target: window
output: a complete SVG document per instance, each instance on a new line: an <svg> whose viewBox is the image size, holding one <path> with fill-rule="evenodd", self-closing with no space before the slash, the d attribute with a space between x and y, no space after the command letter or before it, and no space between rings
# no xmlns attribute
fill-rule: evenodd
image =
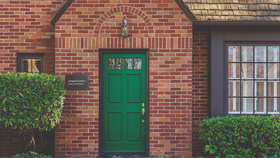
<svg viewBox="0 0 280 158"><path fill-rule="evenodd" d="M235 44L233 45L227 45L227 94L228 114L279 114L280 108L280 91L279 84L280 80L279 71L279 45L263 45L265 44L257 45L241 45Z"/></svg>
<svg viewBox="0 0 280 158"><path fill-rule="evenodd" d="M43 73L44 71L44 54L29 54L21 53L23 54L18 54L18 72L36 73Z"/></svg>
<svg viewBox="0 0 280 158"><path fill-rule="evenodd" d="M121 58L109 58L108 61L108 69L133 69L133 65L134 65L134 69L142 69L142 59L140 58L125 58L127 59ZM133 61L134 59L134 63Z"/></svg>

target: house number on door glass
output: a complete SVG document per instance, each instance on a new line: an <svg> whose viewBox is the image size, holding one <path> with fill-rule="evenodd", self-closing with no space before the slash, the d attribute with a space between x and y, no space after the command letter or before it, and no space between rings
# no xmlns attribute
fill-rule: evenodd
<svg viewBox="0 0 280 158"><path fill-rule="evenodd" d="M109 58L108 61L108 69L115 69L115 59L113 58Z"/></svg>
<svg viewBox="0 0 280 158"><path fill-rule="evenodd" d="M126 66L124 67L127 69L133 69L133 59L125 59Z"/></svg>
<svg viewBox="0 0 280 158"><path fill-rule="evenodd" d="M124 69L124 59L122 58L117 58L117 69Z"/></svg>
<svg viewBox="0 0 280 158"><path fill-rule="evenodd" d="M142 69L142 59L140 58L125 58L127 59L121 58L109 58L108 61L108 69Z"/></svg>
<svg viewBox="0 0 280 158"><path fill-rule="evenodd" d="M138 58L139 59L135 58L134 61L134 69L142 69L142 59Z"/></svg>

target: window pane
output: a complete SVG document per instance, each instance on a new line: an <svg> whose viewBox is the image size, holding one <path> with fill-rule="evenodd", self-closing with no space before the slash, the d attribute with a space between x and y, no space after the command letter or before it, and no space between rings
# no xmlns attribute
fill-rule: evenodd
<svg viewBox="0 0 280 158"><path fill-rule="evenodd" d="M115 69L115 59L113 58L109 58L108 61L108 69Z"/></svg>
<svg viewBox="0 0 280 158"><path fill-rule="evenodd" d="M138 58L134 59L134 69L142 69L142 59L139 58L137 59Z"/></svg>
<svg viewBox="0 0 280 158"><path fill-rule="evenodd" d="M124 69L124 59L122 58L117 58L117 69Z"/></svg>
<svg viewBox="0 0 280 158"><path fill-rule="evenodd" d="M268 64L268 78L271 79L279 79L279 64Z"/></svg>
<svg viewBox="0 0 280 158"><path fill-rule="evenodd" d="M253 98L242 98L242 107L243 105L242 110L242 114L252 114L253 112Z"/></svg>
<svg viewBox="0 0 280 158"><path fill-rule="evenodd" d="M133 59L125 59L126 63L126 69L133 69Z"/></svg>
<svg viewBox="0 0 280 158"><path fill-rule="evenodd" d="M252 79L253 77L253 64L242 64L241 75L242 75L242 79Z"/></svg>
<svg viewBox="0 0 280 158"><path fill-rule="evenodd" d="M255 62L266 62L266 46L256 46L255 49Z"/></svg>
<svg viewBox="0 0 280 158"><path fill-rule="evenodd" d="M228 61L231 62L239 62L240 60L240 46L229 46L228 49Z"/></svg>
<svg viewBox="0 0 280 158"><path fill-rule="evenodd" d="M266 96L266 88L267 90L266 86L266 82L264 81L258 81L256 82L255 83L255 96Z"/></svg>
<svg viewBox="0 0 280 158"><path fill-rule="evenodd" d="M266 112L266 98L255 98L255 114L265 114Z"/></svg>
<svg viewBox="0 0 280 158"><path fill-rule="evenodd" d="M279 62L279 46L269 46L268 49L268 62Z"/></svg>
<svg viewBox="0 0 280 158"><path fill-rule="evenodd" d="M32 59L32 71L33 73L37 73L41 72L41 59Z"/></svg>
<svg viewBox="0 0 280 158"><path fill-rule="evenodd" d="M265 79L266 77L266 64L255 64L255 77L258 79Z"/></svg>
<svg viewBox="0 0 280 158"><path fill-rule="evenodd" d="M239 79L240 77L240 64L233 63L229 63L228 66L228 78L231 79Z"/></svg>
<svg viewBox="0 0 280 158"><path fill-rule="evenodd" d="M253 96L253 81L242 81L241 86L241 95L244 96Z"/></svg>
<svg viewBox="0 0 280 158"><path fill-rule="evenodd" d="M31 63L31 59L23 59L23 72L31 73L32 72L32 68L31 70L32 66Z"/></svg>
<svg viewBox="0 0 280 158"><path fill-rule="evenodd" d="M279 82L277 81L269 81L268 84L268 95L269 97L273 97L274 96L275 97L280 96L279 93Z"/></svg>
<svg viewBox="0 0 280 158"><path fill-rule="evenodd" d="M231 113L235 113L239 114L240 112L240 99L238 98L228 98L228 112Z"/></svg>
<svg viewBox="0 0 280 158"><path fill-rule="evenodd" d="M240 82L238 81L229 81L228 90L228 96L240 96Z"/></svg>
<svg viewBox="0 0 280 158"><path fill-rule="evenodd" d="M276 114L279 114L280 104L280 99L278 98L268 98L268 113L270 114L274 114L272 113Z"/></svg>
<svg viewBox="0 0 280 158"><path fill-rule="evenodd" d="M242 51L242 62L253 62L253 46L243 46L241 47Z"/></svg>

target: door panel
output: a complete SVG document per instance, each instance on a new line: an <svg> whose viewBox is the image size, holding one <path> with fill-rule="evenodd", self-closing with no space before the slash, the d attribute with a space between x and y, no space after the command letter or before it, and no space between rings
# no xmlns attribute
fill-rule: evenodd
<svg viewBox="0 0 280 158"><path fill-rule="evenodd" d="M110 112L108 115L109 119L108 120L108 141L113 142L121 142L122 140L122 129L120 128L114 128L117 126L121 127L122 125L122 113L116 112Z"/></svg>
<svg viewBox="0 0 280 158"><path fill-rule="evenodd" d="M128 142L141 142L141 117L141 113L128 113L128 124L127 128L128 130L127 134L128 132L127 138ZM138 132L139 130L140 132Z"/></svg>
<svg viewBox="0 0 280 158"><path fill-rule="evenodd" d="M109 96L108 101L110 103L121 103L122 101L122 91L123 93L122 87L123 89L122 80L122 74L109 74L108 77L108 98ZM116 84L117 83L119 84Z"/></svg>
<svg viewBox="0 0 280 158"><path fill-rule="evenodd" d="M141 75L127 75L127 80L128 94L127 92L128 103L141 103Z"/></svg>
<svg viewBox="0 0 280 158"><path fill-rule="evenodd" d="M103 137L102 148L104 153L121 152L129 153L130 152L144 153L146 148L146 123L145 114L142 116L142 110L146 111L145 107L146 103L146 54L104 54L103 57Z"/></svg>

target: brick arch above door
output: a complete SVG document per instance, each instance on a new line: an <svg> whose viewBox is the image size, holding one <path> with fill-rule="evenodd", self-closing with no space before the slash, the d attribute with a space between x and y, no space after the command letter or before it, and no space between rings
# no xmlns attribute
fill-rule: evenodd
<svg viewBox="0 0 280 158"><path fill-rule="evenodd" d="M102 27L106 21L108 19L112 18L112 15L119 13L124 13L133 14L137 16L142 19L148 29L149 33L154 33L154 27L152 22L146 14L140 10L136 8L128 6L121 6L113 8L112 8L101 15L96 24L95 29L95 34L100 34L100 32L102 29Z"/></svg>

